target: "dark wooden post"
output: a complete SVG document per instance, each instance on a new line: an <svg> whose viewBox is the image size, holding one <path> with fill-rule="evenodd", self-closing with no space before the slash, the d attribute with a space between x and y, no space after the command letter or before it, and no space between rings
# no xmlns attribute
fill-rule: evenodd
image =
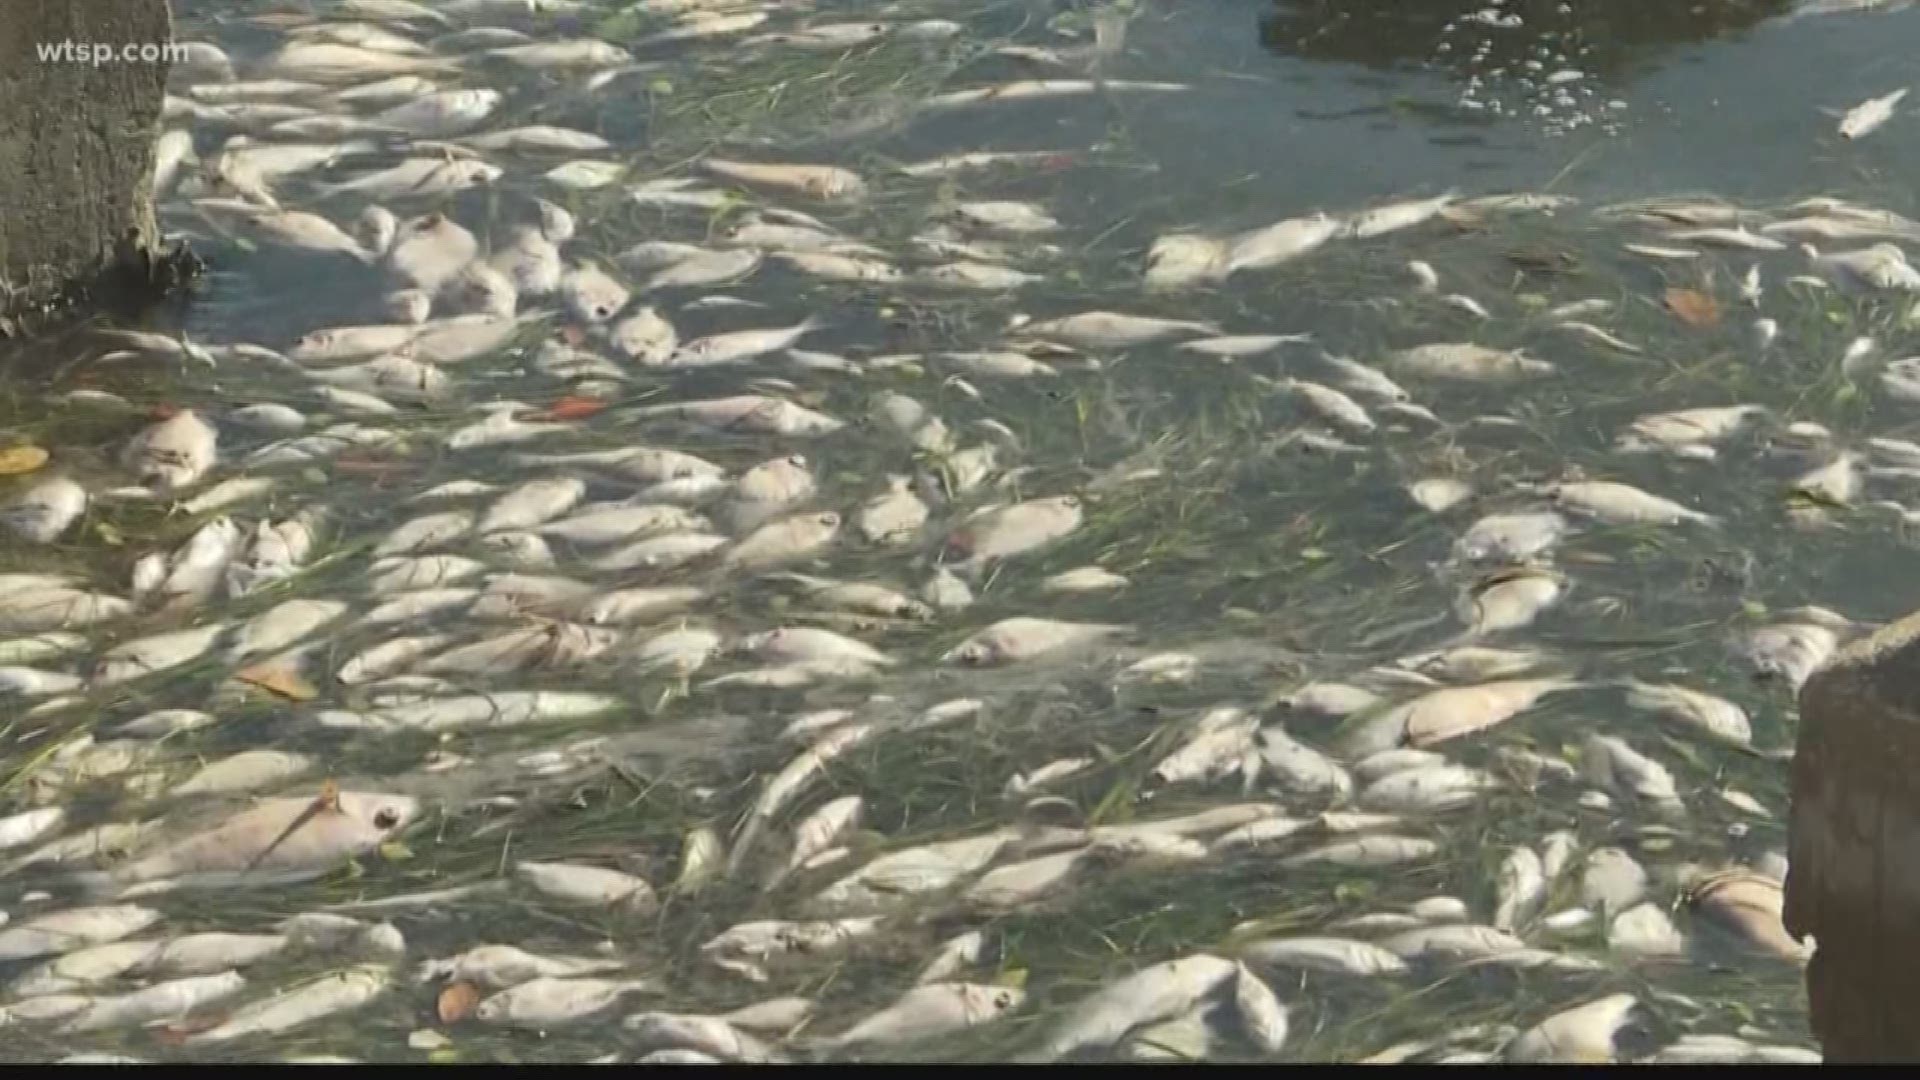
<svg viewBox="0 0 1920 1080"><path fill-rule="evenodd" d="M1920 614L1914 614L1847 648L1807 682L1800 695L1800 722L1793 772L1784 923L1796 938L1812 937L1818 945L1806 973L1812 1025L1827 1061L1836 1063L1920 1061Z"/></svg>
<svg viewBox="0 0 1920 1080"><path fill-rule="evenodd" d="M107 268L153 257L157 242L151 183L155 142L169 66L165 48L171 41L171 18L165 0L0 0L0 287L0 318L35 310L75 285L86 285Z"/></svg>

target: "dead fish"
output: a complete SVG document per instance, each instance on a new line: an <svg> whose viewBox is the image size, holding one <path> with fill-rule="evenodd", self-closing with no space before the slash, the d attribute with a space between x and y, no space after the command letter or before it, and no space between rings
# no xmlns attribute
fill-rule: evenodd
<svg viewBox="0 0 1920 1080"><path fill-rule="evenodd" d="M1004 829L948 841L923 844L887 853L827 886L815 895L808 906L817 910L862 913L894 906L913 897L943 890L962 878L982 870L1015 839L1012 830Z"/></svg>
<svg viewBox="0 0 1920 1080"><path fill-rule="evenodd" d="M1751 723L1745 711L1736 704L1702 692L1675 685L1659 685L1630 681L1625 684L1627 692L1626 702L1630 707L1651 712L1656 715L1737 746L1748 746L1751 742Z"/></svg>
<svg viewBox="0 0 1920 1080"><path fill-rule="evenodd" d="M1053 79L1049 80L1025 80L960 90L932 96L921 100L918 108L927 111L943 111L976 104L1021 100L1031 100L1092 93L1096 91L1113 92L1182 92L1191 88L1185 83L1108 79L1100 81L1077 79Z"/></svg>
<svg viewBox="0 0 1920 1080"><path fill-rule="evenodd" d="M229 661L240 661L254 656L281 651L345 615L351 606L341 601L300 598L282 602L245 623L236 631L227 651Z"/></svg>
<svg viewBox="0 0 1920 1080"><path fill-rule="evenodd" d="M1432 691L1365 721L1343 739L1343 750L1350 754L1373 753L1403 745L1423 748L1496 725L1532 707L1543 696L1575 688L1581 684L1565 679L1504 680L1467 687L1451 687Z"/></svg>
<svg viewBox="0 0 1920 1080"><path fill-rule="evenodd" d="M1469 562L1503 561L1519 562L1546 551L1563 536L1567 528L1566 520L1552 510L1490 515L1475 522L1454 545L1454 557Z"/></svg>
<svg viewBox="0 0 1920 1080"><path fill-rule="evenodd" d="M211 651L215 643L228 629L226 623L214 623L210 625L152 635L124 643L100 654L90 681L97 686L111 686L185 664Z"/></svg>
<svg viewBox="0 0 1920 1080"><path fill-rule="evenodd" d="M1496 785L1492 777L1481 771L1454 765L1397 771L1374 782L1360 792L1356 801L1363 809L1393 812L1434 812L1468 805Z"/></svg>
<svg viewBox="0 0 1920 1080"><path fill-rule="evenodd" d="M1742 636L1738 642L1739 653L1752 664L1757 675L1762 677L1781 676L1796 694L1811 675L1839 646L1839 636L1829 627L1797 623L1786 623L1758 628Z"/></svg>
<svg viewBox="0 0 1920 1080"><path fill-rule="evenodd" d="M644 879L616 871L584 865L552 862L521 862L515 866L515 875L544 896L573 903L609 907L617 904L644 914L658 907L658 901L654 890Z"/></svg>
<svg viewBox="0 0 1920 1080"><path fill-rule="evenodd" d="M225 1021L214 1027L188 1036L187 1044L223 1042L255 1034L276 1034L322 1018L358 1008L385 992L391 986L391 972L383 966L368 964L329 974L234 1010Z"/></svg>
<svg viewBox="0 0 1920 1080"><path fill-rule="evenodd" d="M128 443L121 456L122 464L142 482L163 494L173 494L198 483L214 465L217 457L217 430L190 409L184 409L144 430Z"/></svg>
<svg viewBox="0 0 1920 1080"><path fill-rule="evenodd" d="M682 343L661 365L668 367L698 367L741 362L789 348L806 335L825 326L824 322L812 315L789 327L726 332Z"/></svg>
<svg viewBox="0 0 1920 1080"><path fill-rule="evenodd" d="M857 199L866 193L866 185L860 177L848 170L830 166L756 163L726 160L709 157L700 163L706 171L722 177L747 183L778 188L824 200L846 200Z"/></svg>
<svg viewBox="0 0 1920 1080"><path fill-rule="evenodd" d="M1850 109L1842 116L1837 132L1842 138L1851 141L1862 138L1876 130L1892 118L1895 108L1909 92L1907 88L1902 88L1887 94L1866 100Z"/></svg>
<svg viewBox="0 0 1920 1080"><path fill-rule="evenodd" d="M1408 970L1406 962L1394 953L1369 942L1331 937L1288 937L1254 941L1240 947L1236 952L1242 961L1258 966L1276 968L1294 968L1366 977L1403 974Z"/></svg>
<svg viewBox="0 0 1920 1080"><path fill-rule="evenodd" d="M322 873L352 857L374 849L410 824L418 812L418 802L403 795L324 790L319 798L283 798L262 801L210 829L167 843L110 871L112 881L125 884L190 874L245 873L260 868L272 872Z"/></svg>
<svg viewBox="0 0 1920 1080"><path fill-rule="evenodd" d="M1185 234L1172 234L1158 237L1148 250L1143 281L1149 290L1172 290L1203 282L1223 279L1229 272L1229 245L1226 240L1208 236Z"/></svg>
<svg viewBox="0 0 1920 1080"><path fill-rule="evenodd" d="M82 948L116 941L147 928L162 919L159 912L133 905L112 905L66 909L32 917L0 930L0 959L21 960L74 951Z"/></svg>
<svg viewBox="0 0 1920 1080"><path fill-rule="evenodd" d="M1785 249L1785 244L1771 237L1754 233L1742 226L1733 228L1713 227L1669 231L1665 237L1671 240L1756 251L1779 251Z"/></svg>
<svg viewBox="0 0 1920 1080"><path fill-rule="evenodd" d="M1452 478L1436 477L1414 481L1406 487L1409 497L1418 505L1432 513L1442 513L1471 498L1475 492L1471 484Z"/></svg>
<svg viewBox="0 0 1920 1080"><path fill-rule="evenodd" d="M1080 498L1066 495L983 509L968 516L947 538L946 548L965 559L954 568L977 578L989 564L1052 544L1077 530L1083 519Z"/></svg>
<svg viewBox="0 0 1920 1080"><path fill-rule="evenodd" d="M1448 192L1432 198L1394 203L1363 212L1351 218L1345 225L1344 233L1355 238L1365 239L1416 226L1433 219L1457 200L1457 192Z"/></svg>
<svg viewBox="0 0 1920 1080"><path fill-rule="evenodd" d="M1005 233L1020 234L1051 232L1062 228L1061 223L1042 208L1032 203L1002 200L992 201L960 202L954 205L951 212L959 219L970 224Z"/></svg>
<svg viewBox="0 0 1920 1080"><path fill-rule="evenodd" d="M1308 381L1287 378L1279 381L1278 385L1306 402L1314 412L1334 426L1359 434L1371 434L1378 426L1360 405L1338 390Z"/></svg>
<svg viewBox="0 0 1920 1080"><path fill-rule="evenodd" d="M25 540L35 543L51 543L72 526L89 505L89 498L85 489L69 478L58 477L40 482L0 507L0 523Z"/></svg>
<svg viewBox="0 0 1920 1080"><path fill-rule="evenodd" d="M1269 269L1301 257L1317 249L1340 234L1347 226L1339 219L1319 212L1305 217L1282 220L1271 225L1240 233L1229 240L1223 276L1247 270Z"/></svg>
<svg viewBox="0 0 1920 1080"><path fill-rule="evenodd" d="M1810 945L1794 939L1783 925L1783 890L1780 882L1759 874L1737 869L1703 876L1688 889L1687 901L1693 908L1733 931L1751 948L1796 963L1805 963L1811 952Z"/></svg>
<svg viewBox="0 0 1920 1080"><path fill-rule="evenodd" d="M1077 1002L1035 1048L1021 1055L1020 1060L1031 1062L1057 1061L1085 1048L1106 1047L1115 1044L1133 1028L1182 1013L1236 977L1239 968L1235 963L1202 953L1152 965L1117 980Z"/></svg>
<svg viewBox="0 0 1920 1080"><path fill-rule="evenodd" d="M833 542L841 524L839 515L832 512L813 512L789 515L766 523L744 537L723 555L723 565L736 569L751 572L759 572L813 556Z"/></svg>
<svg viewBox="0 0 1920 1080"><path fill-rule="evenodd" d="M1553 325L1555 329L1572 332L1595 342L1631 355L1642 355L1645 349L1624 340L1601 328L1586 322L1574 320L1564 320Z"/></svg>
<svg viewBox="0 0 1920 1080"><path fill-rule="evenodd" d="M1728 406L1683 410L1640 417L1627 426L1616 440L1616 449L1623 452L1643 452L1653 450L1681 452L1690 447L1715 444L1736 433L1752 419L1765 413L1764 407L1753 405Z"/></svg>
<svg viewBox="0 0 1920 1080"><path fill-rule="evenodd" d="M1504 382L1550 374L1556 370L1552 364L1527 357L1520 352L1496 349L1465 343L1440 343L1421 346L1392 354L1389 361L1403 373L1420 377L1461 381Z"/></svg>
<svg viewBox="0 0 1920 1080"><path fill-rule="evenodd" d="M783 1061L779 1052L720 1016L695 1015L658 1012L644 1012L627 1016L621 1025L644 1045L664 1044L683 1054L694 1053L704 1055L704 1060L737 1062L755 1064ZM658 1062L660 1050L647 1057Z"/></svg>
<svg viewBox="0 0 1920 1080"><path fill-rule="evenodd" d="M1243 962L1236 965L1233 1000L1240 1017L1242 1027L1255 1047L1264 1053L1273 1054L1283 1050L1289 1031L1287 1010L1265 981L1255 974Z"/></svg>
<svg viewBox="0 0 1920 1080"><path fill-rule="evenodd" d="M1187 341L1180 344L1179 349L1225 360L1263 354L1286 344L1302 344L1311 341L1311 334L1263 334L1259 335L1234 335Z"/></svg>
<svg viewBox="0 0 1920 1080"><path fill-rule="evenodd" d="M1712 516L1623 483L1607 481L1581 481L1552 484L1545 487L1545 493L1554 504L1585 515L1618 524L1672 524L1682 522L1709 524L1717 522Z"/></svg>
<svg viewBox="0 0 1920 1080"><path fill-rule="evenodd" d="M813 1044L825 1050L862 1046L906 1046L978 1027L1009 1014L1024 1005L1025 994L1016 988L965 983L937 982L915 986L887 1007L859 1021L845 1032Z"/></svg>
<svg viewBox="0 0 1920 1080"><path fill-rule="evenodd" d="M1633 995L1616 993L1554 1014L1519 1035L1502 1051L1505 1059L1512 1062L1605 1063L1615 1060L1614 1037L1638 1003Z"/></svg>
<svg viewBox="0 0 1920 1080"><path fill-rule="evenodd" d="M181 1017L203 1006L229 997L243 989L247 982L238 972L229 970L216 974L186 977L158 983L120 995L96 997L86 1009L67 1022L63 1030L71 1032L86 1032L148 1023L152 1021Z"/></svg>
<svg viewBox="0 0 1920 1080"><path fill-rule="evenodd" d="M563 274L557 284L558 291L570 311L578 318L587 323L601 323L611 318L626 306L631 294L627 289L598 266L591 263L584 263Z"/></svg>
<svg viewBox="0 0 1920 1080"><path fill-rule="evenodd" d="M1456 614L1469 626L1468 635L1477 636L1524 628L1532 624L1538 615L1559 601L1566 589L1566 580L1558 574L1521 568L1497 573L1472 585L1461 593L1456 604Z"/></svg>
<svg viewBox="0 0 1920 1080"><path fill-rule="evenodd" d="M1153 318L1106 311L1089 311L1072 316L1030 324L1022 328L1023 333L1083 348L1126 348L1179 335L1220 334L1219 328L1211 323Z"/></svg>
<svg viewBox="0 0 1920 1080"><path fill-rule="evenodd" d="M274 750L249 750L212 761L172 789L171 794L178 796L228 793L266 786L311 772L317 763L308 755Z"/></svg>
<svg viewBox="0 0 1920 1080"><path fill-rule="evenodd" d="M487 50L485 55L528 68L546 70L607 68L630 62L632 57L626 50L597 39L580 39L540 41L522 45L506 46Z"/></svg>
<svg viewBox="0 0 1920 1080"><path fill-rule="evenodd" d="M1002 620L973 635L943 655L941 662L985 666L1020 662L1091 645L1130 629L1127 625L1076 623L1025 617L1015 617Z"/></svg>
<svg viewBox="0 0 1920 1080"><path fill-rule="evenodd" d="M725 251L710 251L696 247L650 276L642 285L642 291L649 292L672 288L698 287L736 281L749 275L763 263L764 253L755 247L742 247ZM623 260L634 253L630 248Z"/></svg>
<svg viewBox="0 0 1920 1080"><path fill-rule="evenodd" d="M473 947L447 960L427 961L420 965L417 975L422 981L444 979L450 982L466 982L485 989L502 990L540 978L570 978L616 970L623 965L621 961L607 958L537 955L509 945L487 944Z"/></svg>
<svg viewBox="0 0 1920 1080"><path fill-rule="evenodd" d="M778 398L760 395L740 395L732 397L647 407L634 411L637 418L661 416L681 419L719 430L736 430L793 436L811 436L828 434L844 427L845 422Z"/></svg>
<svg viewBox="0 0 1920 1080"><path fill-rule="evenodd" d="M913 493L910 478L890 473L886 478L887 489L858 508L855 519L856 526L869 543L886 545L907 542L913 538L927 521L929 514L926 504Z"/></svg>
<svg viewBox="0 0 1920 1080"><path fill-rule="evenodd" d="M1281 865L1291 867L1324 864L1353 868L1377 868L1430 858L1439 850L1438 845L1432 841L1421 838L1382 834L1362 836L1351 840L1338 841L1286 858Z"/></svg>
<svg viewBox="0 0 1920 1080"><path fill-rule="evenodd" d="M1537 915L1547 896L1548 880L1540 856L1531 848L1521 844L1511 849L1501 863L1496 879L1495 892L1495 910L1491 922L1496 929L1511 932L1524 927Z"/></svg>
<svg viewBox="0 0 1920 1080"><path fill-rule="evenodd" d="M864 801L858 796L844 796L824 804L795 825L792 848L785 865L776 877L791 872L837 842L848 832L858 826L864 811Z"/></svg>

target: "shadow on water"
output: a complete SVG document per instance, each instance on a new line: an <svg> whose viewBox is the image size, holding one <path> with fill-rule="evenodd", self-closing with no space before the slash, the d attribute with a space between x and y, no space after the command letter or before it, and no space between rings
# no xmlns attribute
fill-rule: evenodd
<svg viewBox="0 0 1920 1080"><path fill-rule="evenodd" d="M1514 0L1494 7L1478 0L1276 0L1273 11L1260 20L1259 37L1264 48L1279 55L1392 67L1415 61L1463 80L1536 62L1546 71L1572 67L1609 80L1619 80L1649 54L1672 46L1694 44L1751 28L1792 8L1791 0L1716 0L1704 3L1622 3L1611 0Z"/></svg>

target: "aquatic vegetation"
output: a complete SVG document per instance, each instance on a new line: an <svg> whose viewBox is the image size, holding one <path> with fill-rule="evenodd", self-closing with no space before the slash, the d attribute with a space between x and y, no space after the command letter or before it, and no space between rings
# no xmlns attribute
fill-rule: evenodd
<svg viewBox="0 0 1920 1080"><path fill-rule="evenodd" d="M571 1061L1038 1060L1804 1060L1799 971L1808 951L1779 925L1792 691L1838 647L1909 604L1882 584L1909 560L1919 381L1905 358L1918 224L1862 195L1746 198L1446 186L1308 205L1271 185L1190 199L1164 185L1140 117L1206 105L1228 75L1170 64L1155 43L1189 16L1165 5L779 4L739 0L341 0L309 15L213 1L180 5L198 59L175 71L158 174L163 219L217 267L185 327L91 328L22 349L0 386L0 1010L10 1059Z"/></svg>

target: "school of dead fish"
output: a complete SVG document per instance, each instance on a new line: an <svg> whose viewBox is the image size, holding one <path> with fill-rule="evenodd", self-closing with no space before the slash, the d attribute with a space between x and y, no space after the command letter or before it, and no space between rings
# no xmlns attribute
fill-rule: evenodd
<svg viewBox="0 0 1920 1080"><path fill-rule="evenodd" d="M600 133L545 121L534 94L617 95L682 66L964 41L965 25L908 3L835 11L732 0L640 0L623 46L590 33L618 7L577 0L339 0L315 15L259 16L271 46L199 43L170 86L155 172L169 226L213 245L236 238L382 285L365 319L280 340L208 342L139 331L102 332L99 357L264 391L256 401L222 390L125 424L98 469L52 468L11 482L0 520L25 550L83 544L100 507L148 504L191 523L165 548L129 542L112 568L0 572L0 675L11 773L0 828L0 1023L70 1061L188 1058L230 1041L256 1055L324 1030L350 1058L405 1059L590 1026L595 1061L755 1063L914 1054L976 1036L974 1052L1022 1060L1286 1057L1353 1007L1355 986L1392 996L1469 972L1528 988L1518 1021L1435 1028L1350 1051L1365 1061L1612 1061L1635 1019L1665 1016L1656 1061L1813 1061L1795 1035L1685 1031L1704 1006L1662 981L1730 946L1791 973L1811 951L1780 925L1784 857L1679 859L1672 841L1700 820L1779 835L1781 814L1700 765L1718 754L1782 770L1791 737L1760 743L1748 709L1684 671L1654 682L1558 650L1529 631L1580 609L1584 562L1555 555L1607 530L1637 530L1681 546L1729 529L1700 480L1766 430L1799 464L1777 494L1806 523L1853 506L1920 515L1891 495L1920 473L1920 444L1823 426L1753 401L1662 401L1610 435L1618 472L1658 455L1682 478L1655 491L1591 470L1494 484L1462 463L1474 430L1595 358L1645 355L1613 297L1571 298L1521 316L1535 344L1513 346L1511 299L1452 281L1443 236L1517 218L1589 219L1635 261L1724 268L1718 294L1666 298L1688 324L1751 317L1753 353L1780 352L1779 295L1893 298L1920 290L1904 251L1920 222L1830 197L1759 209L1702 199L1655 199L1591 209L1556 194L1446 194L1159 236L1139 257L1135 288L1107 303L1004 317L1053 274L1079 223L995 188L1088 152L969 147L883 171L720 148L664 173L633 165ZM1206 669L1288 650L1156 640L1128 572L1058 561L1118 490L1172 480L1160 468L1045 470L992 406L1129 369L1143 354L1232 366L1288 420L1289 469L1327 469L1369 452L1425 461L1390 498L1448 533L1432 569L1456 600L1367 660L1310 659L1286 682L1143 714L1051 761L1024 754L961 827L887 818L885 791L847 789L852 763L936 737L989 738L1035 686L1207 687ZM513 816L562 782L607 775L623 733L722 713L745 714L754 736L685 796L704 820L660 851L600 840L569 853L563 824ZM1445 305L1458 333L1363 353L1294 329L1198 315L1202 290L1410 235L1431 238L1390 303ZM1143 955L1116 947L1056 987L1007 949L1006 921L1161 877L1176 907L1228 871L1310 891L1312 916L1277 914ZM996 50L1039 74L941 91L914 115L1199 92L1193 83L1118 77L1131 7L1109 8L1076 40ZM832 308L782 312L728 290L772 271L868 300L974 292L1000 305L999 326L911 353L850 339ZM1772 614L1726 643L1776 710L1861 624L1812 604ZM485 875L382 894L383 866L418 866L462 833L499 853ZM1459 894L1377 906L1332 902L1347 886L1453 864L1479 867ZM1920 402L1920 366L1863 337L1837 361L1872 394ZM1490 851L1461 817L1492 798L1524 798L1553 826ZM954 189L905 242L860 226L932 180ZM370 467L394 519L366 533L362 507L323 498ZM1575 708L1586 717L1577 743L1498 741L1535 717ZM1901 90L1847 111L1838 134L1858 140L1894 117ZM885 962L892 983L848 995L827 974L849 962ZM457 915L501 904L539 914L472 935ZM598 222L639 210L648 237L615 253ZM133 410L108 390L80 389L67 407ZM678 948L695 908L711 902L726 918ZM244 712L260 746L208 740ZM233 926L207 900L258 896Z"/></svg>

